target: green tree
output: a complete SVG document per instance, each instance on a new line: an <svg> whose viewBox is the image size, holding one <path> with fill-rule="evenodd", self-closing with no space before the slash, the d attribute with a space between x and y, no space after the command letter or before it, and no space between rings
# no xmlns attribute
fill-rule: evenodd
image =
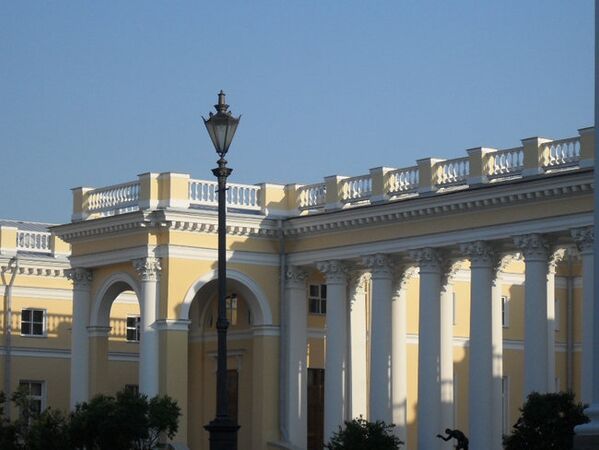
<svg viewBox="0 0 599 450"><path fill-rule="evenodd" d="M504 437L504 449L509 450L572 450L574 431L574 427L589 421L588 417L583 413L584 405L580 403L575 403L573 393L557 393L541 394L534 392L529 395L521 410L521 415L514 426L512 434Z"/></svg>
<svg viewBox="0 0 599 450"><path fill-rule="evenodd" d="M334 433L328 445L324 447L330 450L397 450L403 443L392 431L395 425L386 423L382 421L369 422L361 417L350 421L346 421L344 428L340 427L338 432Z"/></svg>
<svg viewBox="0 0 599 450"><path fill-rule="evenodd" d="M70 418L70 429L73 442L76 448L84 448L88 450L150 450L156 448L159 438L163 434L171 439L177 433L180 410L175 401L166 396L155 397L148 401L147 396L125 390L113 396L99 395L77 406Z"/></svg>
<svg viewBox="0 0 599 450"><path fill-rule="evenodd" d="M5 406L8 401L4 392L0 392L0 449L7 450L19 450L23 448L18 445L18 440L16 427L12 424L6 414Z"/></svg>

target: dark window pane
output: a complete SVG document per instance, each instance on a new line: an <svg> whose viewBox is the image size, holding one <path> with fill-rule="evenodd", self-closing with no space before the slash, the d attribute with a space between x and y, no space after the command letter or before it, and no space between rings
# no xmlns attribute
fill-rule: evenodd
<svg viewBox="0 0 599 450"><path fill-rule="evenodd" d="M127 327L135 327L136 325L136 318L134 317L127 317Z"/></svg>
<svg viewBox="0 0 599 450"><path fill-rule="evenodd" d="M41 323L34 323L33 326L33 333L31 334L38 335L43 335L43 324Z"/></svg>
<svg viewBox="0 0 599 450"><path fill-rule="evenodd" d="M310 288L309 293L310 297L318 297L319 295L319 286L317 285L310 285Z"/></svg>
<svg viewBox="0 0 599 450"><path fill-rule="evenodd" d="M320 311L322 314L326 314L326 301L323 300L321 303L321 311Z"/></svg>
<svg viewBox="0 0 599 450"><path fill-rule="evenodd" d="M321 284L321 298L326 299L327 295L327 286L323 284L322 286Z"/></svg>
<svg viewBox="0 0 599 450"><path fill-rule="evenodd" d="M127 329L127 340L130 341L134 341L138 340L137 338L137 334L135 329Z"/></svg>
<svg viewBox="0 0 599 450"><path fill-rule="evenodd" d="M39 310L34 310L33 313L33 321L35 322L42 323L43 321L43 311Z"/></svg>
<svg viewBox="0 0 599 450"><path fill-rule="evenodd" d="M41 383L30 383L30 395L37 396L41 396L42 394L42 388Z"/></svg>
<svg viewBox="0 0 599 450"><path fill-rule="evenodd" d="M31 321L31 310L23 310L22 313L22 320L25 321Z"/></svg>
<svg viewBox="0 0 599 450"><path fill-rule="evenodd" d="M22 322L21 325L21 334L27 335L31 334L31 324L26 322Z"/></svg>

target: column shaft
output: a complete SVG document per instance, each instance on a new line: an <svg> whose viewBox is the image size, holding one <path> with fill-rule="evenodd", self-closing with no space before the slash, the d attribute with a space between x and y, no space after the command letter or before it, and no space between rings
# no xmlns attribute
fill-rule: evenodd
<svg viewBox="0 0 599 450"><path fill-rule="evenodd" d="M287 333L286 347L287 351L287 412L286 417L290 443L298 448L307 448L307 301L305 284L306 274L296 267L288 267L286 274L286 282L285 291L286 295Z"/></svg>
<svg viewBox="0 0 599 450"><path fill-rule="evenodd" d="M392 424L391 393L392 309L392 275L388 258L382 255L376 255L364 258L367 266L371 269L372 277L371 346L370 405L370 421L384 421Z"/></svg>
<svg viewBox="0 0 599 450"><path fill-rule="evenodd" d="M368 417L368 395L367 388L368 384L367 367L366 304L366 292L363 277L357 276L351 280L351 290L350 294L351 298L350 325L350 349L351 371L350 383L351 387L351 417L354 418L361 416Z"/></svg>
<svg viewBox="0 0 599 450"><path fill-rule="evenodd" d="M347 387L346 382L347 372L347 301L346 276L343 264L337 260L318 264L319 270L325 274L327 287L327 307L325 377L325 399L324 436L325 442L329 441L333 433L337 431L339 426L343 425L347 412Z"/></svg>
<svg viewBox="0 0 599 450"><path fill-rule="evenodd" d="M440 257L434 249L427 248L411 252L413 258L418 262L420 271L419 296L419 336L418 359L418 450L436 450L440 448L440 441L436 436L441 430L441 389L439 375L440 370L441 334L441 311L440 304L441 282L441 268Z"/></svg>
<svg viewBox="0 0 599 450"><path fill-rule="evenodd" d="M441 340L440 368L441 388L441 429L454 428L455 424L454 411L454 370L453 339L453 287L446 279L444 287L442 286L440 302ZM441 441L441 447L449 450L453 448L453 443Z"/></svg>
<svg viewBox="0 0 599 450"><path fill-rule="evenodd" d="M91 303L91 272L83 269L72 269L66 273L67 277L74 282L71 342L71 358L70 377L71 381L70 400L70 406L73 410L77 404L88 400L89 396L90 378L90 370L89 340L87 328L89 324L89 319Z"/></svg>
<svg viewBox="0 0 599 450"><path fill-rule="evenodd" d="M491 440L491 450L502 450L503 423L502 406L503 356L503 333L502 310L502 284L498 274L495 274L495 281L492 287L492 342L493 382L491 398L492 422L493 426Z"/></svg>

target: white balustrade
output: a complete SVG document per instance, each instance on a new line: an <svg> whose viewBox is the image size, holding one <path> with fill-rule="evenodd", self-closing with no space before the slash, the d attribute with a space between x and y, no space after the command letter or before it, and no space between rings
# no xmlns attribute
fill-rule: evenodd
<svg viewBox="0 0 599 450"><path fill-rule="evenodd" d="M489 171L488 175L490 179L495 179L503 177L519 175L522 171L524 164L524 152L522 147L515 148L507 149L495 152L489 156Z"/></svg>
<svg viewBox="0 0 599 450"><path fill-rule="evenodd" d="M52 254L51 233L47 232L42 232L17 230L16 245L17 251L23 251L35 253Z"/></svg>
<svg viewBox="0 0 599 450"><path fill-rule="evenodd" d="M98 213L103 216L107 216L132 211L138 208L139 195L140 185L138 181L129 182L96 189L88 192L87 212L91 214Z"/></svg>
<svg viewBox="0 0 599 450"><path fill-rule="evenodd" d="M465 183L468 175L469 175L469 158L465 157L466 158L460 158L442 161L436 164L435 168L437 177L436 186L440 187Z"/></svg>
<svg viewBox="0 0 599 450"><path fill-rule="evenodd" d="M260 199L261 186L230 183L227 185L226 202L228 207L236 208L244 210L261 210ZM217 182L213 181L199 180L189 180L189 189L190 205L201 206L218 206L218 201Z"/></svg>
<svg viewBox="0 0 599 450"><path fill-rule="evenodd" d="M542 167L546 169L564 167L570 166L578 163L580 156L580 139L577 137L571 138L553 141L543 144L544 154L544 159L542 162Z"/></svg>
<svg viewBox="0 0 599 450"><path fill-rule="evenodd" d="M364 175L346 178L341 181L342 184L341 189L343 203L353 203L366 200L371 196L372 190L372 179L370 175Z"/></svg>
<svg viewBox="0 0 599 450"><path fill-rule="evenodd" d="M387 173L389 190L388 193L390 196L410 193L417 190L419 182L419 171L417 165L412 167L396 169Z"/></svg>
<svg viewBox="0 0 599 450"><path fill-rule="evenodd" d="M325 183L317 183L315 184L300 186L297 198L297 206L300 211L321 208L325 206L326 187Z"/></svg>

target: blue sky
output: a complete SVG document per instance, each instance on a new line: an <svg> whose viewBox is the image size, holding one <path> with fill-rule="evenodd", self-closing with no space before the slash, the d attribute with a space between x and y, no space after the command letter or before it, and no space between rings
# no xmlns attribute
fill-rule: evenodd
<svg viewBox="0 0 599 450"><path fill-rule="evenodd" d="M72 208L69 188L82 185L95 187L133 180L138 173L168 171L191 173L194 178L210 179L216 156L200 118L213 108L218 90L225 90L232 111L244 114L228 158L234 170L231 182L312 183L332 174L359 175L376 166L402 167L413 165L416 159L429 156L451 158L465 155L464 149L477 146L504 148L519 145L519 139L535 135L557 138L577 135L577 128L593 125L593 0L399 0L231 1L223 2L171 1L40 1L0 2L0 218L68 222Z"/></svg>

